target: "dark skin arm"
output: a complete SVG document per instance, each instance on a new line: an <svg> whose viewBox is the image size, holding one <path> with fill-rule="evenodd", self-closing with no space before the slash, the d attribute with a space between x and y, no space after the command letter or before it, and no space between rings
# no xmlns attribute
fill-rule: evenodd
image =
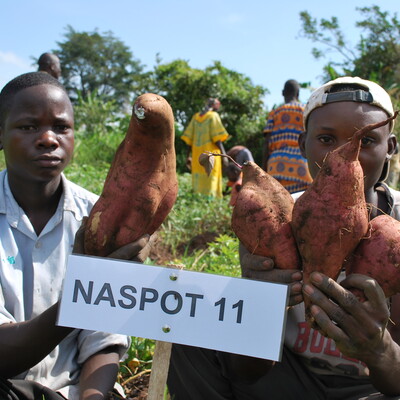
<svg viewBox="0 0 400 400"><path fill-rule="evenodd" d="M4 324L0 326L0 375L4 378L10 378L19 374L35 365L51 352L73 329L69 328L56 326L56 322L58 309L58 302L44 312L35 318L28 321L17 323Z"/></svg>
<svg viewBox="0 0 400 400"><path fill-rule="evenodd" d="M111 346L91 356L83 365L80 377L80 400L97 400L108 399L108 393L112 389L117 377L119 366L119 359L118 346Z"/></svg>
<svg viewBox="0 0 400 400"><path fill-rule="evenodd" d="M31 320L17 323L4 324L0 326L0 376L6 378L10 378L17 375L34 366L50 353L74 328L56 326L59 303L56 303L48 309L38 316ZM148 245L150 238L146 235L137 241L122 247L109 255L110 258L125 259L134 259L138 261L143 261L147 256L150 249ZM82 226L77 233L74 249L75 253L83 254L82 248L83 228Z"/></svg>
<svg viewBox="0 0 400 400"><path fill-rule="evenodd" d="M222 165L223 173L226 174L225 171L228 166L229 162L228 158L226 157L220 157L222 160ZM221 154L226 154L226 152L222 142L220 141L218 141L215 143L219 150L220 150Z"/></svg>
<svg viewBox="0 0 400 400"><path fill-rule="evenodd" d="M369 369L371 382L377 390L386 395L400 395L400 347L392 338L387 328L389 319L389 311L383 291L375 280L364 275L356 274L350 275L340 284L320 273L311 273L311 283L304 285L303 292L312 302L311 311L315 324L322 334L333 339L341 352L345 355L365 362ZM363 290L367 300L362 303L346 288L354 287Z"/></svg>

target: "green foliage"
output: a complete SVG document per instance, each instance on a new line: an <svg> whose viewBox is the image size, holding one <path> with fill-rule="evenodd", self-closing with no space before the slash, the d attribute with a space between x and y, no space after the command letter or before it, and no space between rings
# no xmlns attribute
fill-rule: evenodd
<svg viewBox="0 0 400 400"><path fill-rule="evenodd" d="M100 136L111 134L116 128L121 130L125 133L131 116L127 114L126 115L119 113L119 105L113 100L107 101L102 99L96 92L90 93L84 98L78 90L78 98L74 108L75 130L79 134L84 134L91 135L96 134Z"/></svg>
<svg viewBox="0 0 400 400"><path fill-rule="evenodd" d="M62 69L62 81L76 107L76 130L91 135L108 135L114 125L121 127L121 121L115 121L115 118L126 118L125 111L135 97L145 92L151 92L159 94L166 98L173 108L176 121L176 147L178 172L182 173L186 171L185 162L188 149L180 137L191 117L204 106L205 100L209 97L218 97L222 104L220 112L222 121L231 137L225 144L227 149L237 144L242 144L250 148L256 161L260 164L262 156L262 131L267 113L263 103L263 97L268 91L265 87L253 84L248 76L225 67L218 60L204 69L191 68L187 61L180 59L164 64L157 54L156 65L153 70L143 72L143 66L126 45L114 36L112 32L80 32L67 25L63 41L57 42L58 48L52 51L59 56Z"/></svg>
<svg viewBox="0 0 400 400"><path fill-rule="evenodd" d="M386 89L399 88L400 68L400 24L396 15L390 18L388 12L381 11L378 6L358 8L365 18L355 24L366 32L366 36L361 38L358 48L360 56L355 59L353 73L358 76L362 76L381 83Z"/></svg>
<svg viewBox="0 0 400 400"><path fill-rule="evenodd" d="M262 99L267 90L260 86L254 85L248 76L226 68L218 60L203 70L192 68L186 60L178 60L165 64L158 63L153 71L143 77L143 90L157 93L165 97L172 107L178 125L182 130L189 122L191 117L203 108L205 100L209 97L218 97L222 105L220 111L222 121L227 130L232 137L226 145L227 149L236 144L243 144L255 151L255 157L261 159L261 132L264 125L267 112L264 108ZM183 158L182 154L186 154L186 146L178 141L176 148L179 159ZM184 164L178 163L179 168L183 171Z"/></svg>
<svg viewBox="0 0 400 400"><path fill-rule="evenodd" d="M317 58L325 57L331 49L342 57L341 61L329 61L324 69L326 81L344 75L360 76L365 79L376 81L388 90L399 87L400 70L399 66L400 60L400 25L396 14L390 17L388 12L381 11L379 6L356 8L365 18L355 23L362 31L359 42L353 47L347 44L337 18L332 16L330 20L324 19L318 20L314 18L306 11L299 13L302 24L302 34L312 41L323 45L323 49L313 48L313 55Z"/></svg>
<svg viewBox="0 0 400 400"><path fill-rule="evenodd" d="M237 238L231 235L223 234L218 236L214 242L211 242L207 248L201 250L197 250L192 254L186 255L181 258L174 260L172 264L185 265L187 269L200 272L214 273L227 276L240 277L239 242Z"/></svg>
<svg viewBox="0 0 400 400"><path fill-rule="evenodd" d="M188 246L191 239L196 236L206 232L216 233L220 235L232 234L230 227L231 210L228 198L210 198L192 191L191 182L191 175L188 173L178 175L179 183L179 189L177 201L168 217L164 223L160 233L164 244L171 248L173 256L176 257L179 245L185 242Z"/></svg>
<svg viewBox="0 0 400 400"><path fill-rule="evenodd" d="M62 69L62 81L69 92L72 99L77 100L78 90L85 100L91 93L96 93L103 99L107 101L114 99L120 106L131 99L132 94L137 88L135 84L138 75L142 70L142 66L138 60L134 59L132 53L127 46L110 32L100 33L96 30L92 32L77 32L70 26L66 26L65 41L56 43L60 47L52 51L59 57Z"/></svg>

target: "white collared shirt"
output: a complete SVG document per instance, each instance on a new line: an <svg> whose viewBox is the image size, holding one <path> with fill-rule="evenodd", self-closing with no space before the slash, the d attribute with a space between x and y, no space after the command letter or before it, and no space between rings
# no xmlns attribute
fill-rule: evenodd
<svg viewBox="0 0 400 400"><path fill-rule="evenodd" d="M12 322L21 322L36 317L59 300L68 256L72 251L75 234L81 223L83 217L87 216L98 197L68 180L62 174L63 193L56 211L38 237L28 217L15 201L8 184L7 171L1 171L0 176L0 324ZM69 399L78 398L77 386L81 364L93 354L111 345L120 345L122 353L128 348L130 341L128 336L83 330L74 330L45 358L38 364L20 377L33 380L60 392Z"/></svg>

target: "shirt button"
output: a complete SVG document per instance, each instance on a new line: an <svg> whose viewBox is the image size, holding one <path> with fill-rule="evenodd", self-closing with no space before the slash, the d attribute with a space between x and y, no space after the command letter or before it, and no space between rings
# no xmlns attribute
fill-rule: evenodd
<svg viewBox="0 0 400 400"><path fill-rule="evenodd" d="M40 247L41 249L42 243L39 241L37 241L35 244L35 248L39 249Z"/></svg>

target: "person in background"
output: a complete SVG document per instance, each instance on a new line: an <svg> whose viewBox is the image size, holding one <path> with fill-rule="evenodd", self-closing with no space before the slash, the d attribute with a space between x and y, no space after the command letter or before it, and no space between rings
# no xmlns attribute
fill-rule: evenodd
<svg viewBox="0 0 400 400"><path fill-rule="evenodd" d="M222 181L223 165L225 168L229 163L225 157L215 157L215 164L209 176L199 162L199 157L201 153L209 151L209 152L225 154L223 142L227 140L229 136L221 121L218 111L220 107L220 101L216 98L209 98L206 103L202 111L195 114L181 137L181 138L188 146L187 165L190 167L192 176L192 185L194 192L214 197L222 197L223 184Z"/></svg>
<svg viewBox="0 0 400 400"><path fill-rule="evenodd" d="M124 335L61 327L56 324L62 286L68 258L73 249L75 235L79 227L81 232L75 242L77 250L82 241L82 223L99 197L69 181L62 172L71 160L74 147L74 120L72 104L64 87L52 75L41 72L33 72L18 76L6 84L0 93L0 149L4 151L6 169L0 173L0 398L8 400L62 400L106 400L115 383L119 367L119 361L130 345L130 338ZM147 236L116 251L109 256L114 258L131 259L138 256L138 262L147 256L139 252L146 249L149 240Z"/></svg>
<svg viewBox="0 0 400 400"><path fill-rule="evenodd" d="M228 192L230 188L230 205L233 206L235 205L237 197L241 189L242 185L242 175L241 169L230 160L228 160L229 162L227 167L225 171L228 179L227 186L225 193L229 193ZM240 145L236 145L230 149L227 153L235 162L242 166L246 161L250 161L254 162L253 156L251 152L247 147Z"/></svg>
<svg viewBox="0 0 400 400"><path fill-rule="evenodd" d="M50 73L49 74L58 80L61 76L61 70L60 61L57 55L50 53L45 52L41 55L38 60L38 71Z"/></svg>
<svg viewBox="0 0 400 400"><path fill-rule="evenodd" d="M240 145L235 145L226 153L239 164L243 166L244 162L249 161L254 162L254 160L253 156L251 152L247 147Z"/></svg>
<svg viewBox="0 0 400 400"><path fill-rule="evenodd" d="M263 157L262 168L281 183L290 193L293 193L304 190L308 187L312 180L307 165L307 161L301 154L298 143L298 139L303 130L303 114L304 106L299 100L299 94L300 86L296 80L288 80L285 84L282 93L284 97L284 104L272 110L269 114L266 125L263 132L265 139L263 150Z"/></svg>
<svg viewBox="0 0 400 400"><path fill-rule="evenodd" d="M236 200L241 189L242 185L242 174L241 170L238 166L231 162L227 166L226 170L226 175L228 179L226 187L223 195L230 195L229 205L233 206L236 204Z"/></svg>

